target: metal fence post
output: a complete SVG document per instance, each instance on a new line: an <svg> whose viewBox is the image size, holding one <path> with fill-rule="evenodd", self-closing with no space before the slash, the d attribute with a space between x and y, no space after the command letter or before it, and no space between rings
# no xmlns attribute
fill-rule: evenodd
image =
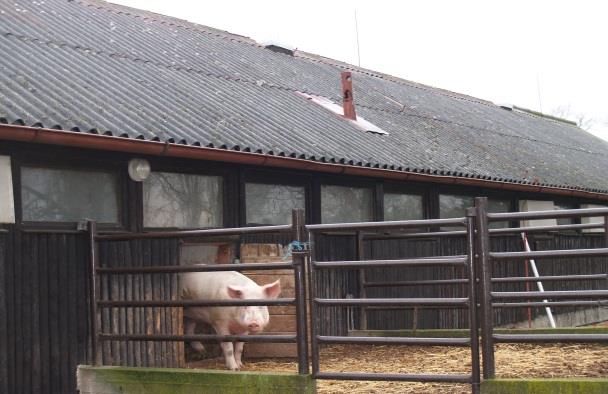
<svg viewBox="0 0 608 394"><path fill-rule="evenodd" d="M483 375L484 379L490 379L495 377L495 364L494 351L493 328L493 311L491 295L492 262L489 255L490 249L490 242L487 213L487 197L475 197L476 221L476 256L478 263L477 278L480 282L480 290L479 294L480 306L480 321L482 344L483 366Z"/></svg>
<svg viewBox="0 0 608 394"><path fill-rule="evenodd" d="M307 251L305 250L292 250L292 260L294 272L296 306L298 363L298 370L299 374L309 374L308 342L307 315L305 267ZM293 229L292 238L301 245L305 240L305 230L304 209L294 209L292 212L292 223Z"/></svg>
<svg viewBox="0 0 608 394"><path fill-rule="evenodd" d="M359 298L367 298L366 278L366 274L365 269L361 269L358 271L359 287ZM363 233L362 231L356 231L356 260L364 260ZM365 306L361 306L359 310L359 326L361 330L367 330L367 309Z"/></svg>
<svg viewBox="0 0 608 394"><path fill-rule="evenodd" d="M91 362L95 365L99 365L100 361L98 358L98 321L97 302L99 298L99 281L97 275L97 271L98 261L96 239L97 231L95 221L87 221L87 241L89 249L89 267L90 271L89 280L89 304L90 314L89 318L91 342Z"/></svg>
<svg viewBox="0 0 608 394"><path fill-rule="evenodd" d="M480 372L479 337L477 313L477 291L475 257L475 225L474 221L476 216L476 212L475 208L468 208L466 213L467 219L467 264L469 311L469 323L471 347L471 381L473 394L480 393Z"/></svg>

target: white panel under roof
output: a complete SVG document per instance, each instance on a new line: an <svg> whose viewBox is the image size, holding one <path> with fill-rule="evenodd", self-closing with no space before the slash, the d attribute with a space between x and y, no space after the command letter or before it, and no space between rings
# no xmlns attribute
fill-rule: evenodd
<svg viewBox="0 0 608 394"><path fill-rule="evenodd" d="M13 193L13 187L11 169L11 162L9 156L0 156L0 223L15 223L15 217Z"/></svg>
<svg viewBox="0 0 608 394"><path fill-rule="evenodd" d="M538 211L544 211L555 210L554 201L527 200L520 200L520 205L519 209L523 212ZM540 219L536 220L524 220L520 223L522 227L540 226L553 226L557 225L556 219Z"/></svg>

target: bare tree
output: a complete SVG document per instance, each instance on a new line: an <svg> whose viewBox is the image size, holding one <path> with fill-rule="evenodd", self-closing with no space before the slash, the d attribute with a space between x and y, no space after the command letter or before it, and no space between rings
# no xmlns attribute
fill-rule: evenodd
<svg viewBox="0 0 608 394"><path fill-rule="evenodd" d="M574 111L570 104L555 107L551 112L551 115L576 122L579 128L588 131L594 125L595 121L594 119L589 117L583 113Z"/></svg>

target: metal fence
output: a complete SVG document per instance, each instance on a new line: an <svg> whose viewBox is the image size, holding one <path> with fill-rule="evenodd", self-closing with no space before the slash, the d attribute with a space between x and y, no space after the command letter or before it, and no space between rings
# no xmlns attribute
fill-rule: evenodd
<svg viewBox="0 0 608 394"><path fill-rule="evenodd" d="M403 267L458 266L466 268L466 278L461 278L467 285L468 297L452 298L344 298L335 299L317 297L314 286L310 286L311 296L310 304L311 316L311 356L313 377L319 379L354 380L379 380L456 383L470 383L474 393L478 393L480 380L479 346L475 308L475 288L473 268L473 255L469 253L461 256L440 256L386 260L364 260L359 252L359 260L349 261L318 261L315 257L315 234L320 232L373 230L378 232L394 229L402 229L423 228L426 234L431 234L428 229L435 229L442 226L464 226L470 252L473 247L473 212L471 208L467 217L451 219L419 220L378 222L308 225L311 258L308 266L310 282L314 283L320 270L366 269L388 267ZM469 321L470 333L469 338L375 337L329 336L319 332L319 310L326 307L355 307L408 308L412 307L429 308L467 308L469 312ZM348 372L324 372L320 370L320 349L321 344L399 345L458 346L471 348L471 374L403 374Z"/></svg>
<svg viewBox="0 0 608 394"><path fill-rule="evenodd" d="M483 360L483 377L486 379L495 377L494 343L561 343L568 342L581 343L608 342L608 334L495 334L493 322L494 308L569 307L608 305L608 290L497 292L492 289L493 283L536 281L567 281L585 279L597 279L606 278L606 273L587 275L583 278L579 275L568 275L532 278L522 277L500 278L493 277L491 270L493 262L503 262L509 260L586 257L597 256L608 256L608 208L580 209L553 211L498 213L487 213L487 197L475 198L476 221L475 226L476 233L474 251L476 265L475 270L479 284L480 320ZM607 243L604 248L511 252L491 252L489 244L490 235L497 234L540 232L589 229L603 228ZM489 229L489 222L570 218L581 217L604 217L604 224L575 224Z"/></svg>
<svg viewBox="0 0 608 394"><path fill-rule="evenodd" d="M254 234L285 233L291 234L294 241L302 242L304 235L303 228L304 220L303 210L294 210L292 225L286 225L220 229L173 231L106 235L98 235L95 222L88 222L89 257L91 266L90 288L91 292L90 302L92 335L92 358L96 364L100 363L98 344L103 341L164 341L237 342L297 343L298 369L299 374L307 374L309 370L307 328L306 288L304 271L305 261L305 253L297 250L292 251L292 262L229 264L179 266L119 267L101 267L98 260L97 241L120 241L136 239L206 237ZM101 330L101 308L142 308L161 307L168 308L191 307L232 306L295 306L297 325L296 335L273 334L257 335L227 335L205 334L182 335L173 333L169 334L143 334L108 333ZM125 300L102 299L100 288L100 275L124 275L175 274L193 272L274 270L277 269L292 269L294 274L295 298L232 300Z"/></svg>
<svg viewBox="0 0 608 394"><path fill-rule="evenodd" d="M488 213L487 198L476 198L474 207L468 209L464 218L304 225L304 210L294 210L292 225L102 235L98 234L94 222L88 222L89 255L91 267L90 296L93 359L99 364L98 343L105 341L190 341L213 342L223 341L297 343L299 374L307 374L311 363L313 377L320 379L351 380L380 380L457 383L471 383L473 393L479 393L480 375L480 354L483 355L483 378L495 377L494 343L608 342L607 334L494 334L494 308L577 307L608 305L608 290L502 292L493 290L493 285L509 282L599 280L608 278L605 272L582 275L558 275L534 277L492 277L492 264L515 260L534 259L608 256L608 208L534 212ZM289 234L297 247L292 250L292 262L203 265L187 266L101 267L98 260L98 242L158 238L208 237L253 234ZM157 307L172 308L201 306L247 306L252 305L295 305L297 326L295 335L222 335L200 334L195 335L110 333L102 331L100 310L106 308L142 308ZM100 277L106 275L131 275L172 274L192 272L272 270L293 269L296 297L271 300L123 300L101 298ZM320 370L320 346L326 344L448 346L471 347L471 369L469 374L411 374L344 372L326 372ZM411 309L418 308L467 310L470 335L466 338L375 337L324 335L320 329L320 310L328 308L360 309L360 322L364 327L366 311L376 309ZM492 235L591 229L604 228L605 248L507 252L490 251L490 239ZM417 238L450 236L461 235L466 238L466 255L438 256L392 259L364 259L362 243L364 239ZM319 261L316 257L315 239L320 233L355 232L357 236L357 259L345 261ZM319 296L316 281L322 270L354 270L359 272L360 293L358 298L324 298ZM368 282L364 270L390 268L455 267L454 278L413 281ZM463 297L368 298L365 291L371 287L400 287L413 285L437 286L450 285L463 286ZM604 224L573 224L489 229L489 223L577 217L604 217ZM309 360L308 321L310 317L310 358Z"/></svg>

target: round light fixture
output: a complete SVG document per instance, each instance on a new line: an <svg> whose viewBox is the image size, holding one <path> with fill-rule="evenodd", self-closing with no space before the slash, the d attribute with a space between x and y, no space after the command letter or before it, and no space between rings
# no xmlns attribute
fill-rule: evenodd
<svg viewBox="0 0 608 394"><path fill-rule="evenodd" d="M135 158L130 160L128 164L128 172L130 177L133 181L140 182L144 181L150 174L151 170L150 164L147 160Z"/></svg>

